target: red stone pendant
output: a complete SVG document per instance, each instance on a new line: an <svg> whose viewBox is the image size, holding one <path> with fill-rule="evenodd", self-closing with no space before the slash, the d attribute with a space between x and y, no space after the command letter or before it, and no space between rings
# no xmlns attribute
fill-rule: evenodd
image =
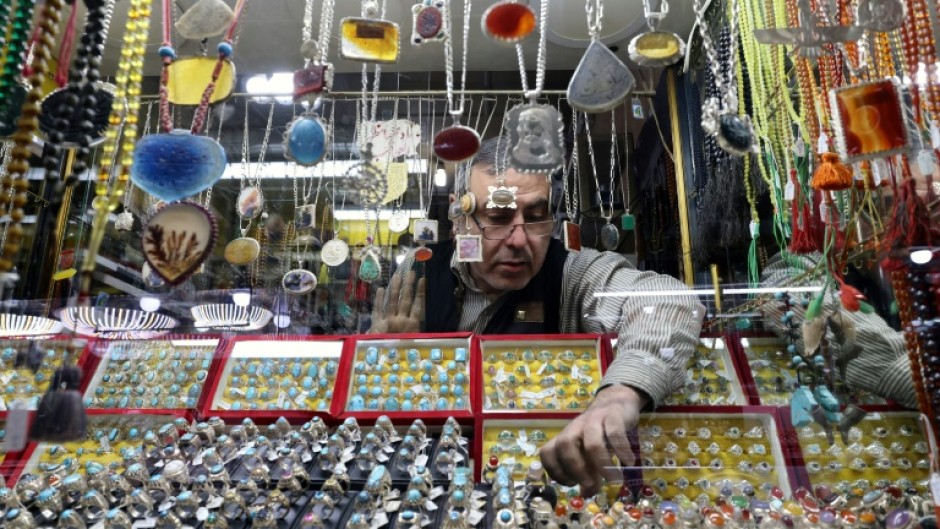
<svg viewBox="0 0 940 529"><path fill-rule="evenodd" d="M474 129L461 125L457 125L440 130L435 136L433 142L433 149L436 156L442 160L449 162L459 162L470 158L475 155L481 145L480 135Z"/></svg>
<svg viewBox="0 0 940 529"><path fill-rule="evenodd" d="M425 246L422 246L416 249L414 256L416 262L426 262L430 260L433 255L433 251Z"/></svg>
<svg viewBox="0 0 940 529"><path fill-rule="evenodd" d="M413 7L413 21L412 44L417 45L432 41L437 42L441 41L447 36L444 30L444 23L446 4L443 0L438 0L429 4L418 4Z"/></svg>
<svg viewBox="0 0 940 529"><path fill-rule="evenodd" d="M536 25L536 15L530 7L512 0L504 0L493 5L485 11L481 20L483 32L488 36L498 41L513 44L523 40L534 32Z"/></svg>
<svg viewBox="0 0 940 529"><path fill-rule="evenodd" d="M312 100L319 96L321 92L330 90L332 82L332 71L329 64L313 64L305 68L294 72L293 84L294 84L293 98L296 103L305 100Z"/></svg>

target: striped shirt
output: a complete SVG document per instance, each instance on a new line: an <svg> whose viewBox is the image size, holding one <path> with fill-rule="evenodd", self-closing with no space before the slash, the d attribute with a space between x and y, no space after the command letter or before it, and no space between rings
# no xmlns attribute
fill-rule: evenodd
<svg viewBox="0 0 940 529"><path fill-rule="evenodd" d="M694 295L682 295L688 290L684 284L672 277L651 272L639 272L620 254L585 249L579 252L569 252L565 263L560 306L560 329L562 333L618 333L617 353L601 382L601 387L617 384L624 384L645 392L655 406L684 385L686 365L698 342L705 308ZM451 260L451 267L465 291L458 331L481 333L505 300L505 295L491 301L474 283L467 263L458 262L455 254ZM402 274L411 269L414 254L409 254L398 271ZM618 295L597 297L598 293L609 293Z"/></svg>
<svg viewBox="0 0 940 529"><path fill-rule="evenodd" d="M910 364L903 335L893 329L878 315L842 310L855 324L857 335L856 344L862 348L857 357L849 361L846 368L846 383L851 387L863 390L894 401L908 408L918 408ZM787 263L780 254L771 259L762 274L762 283L766 286L798 286L795 278L816 267L821 255L817 253L809 256L791 255ZM783 337L784 327L781 321L782 311L778 304L772 301L763 305L761 310L764 315L764 325ZM841 306L837 295L831 287L826 293L825 308L830 311ZM793 303L791 308L798 322L802 322L806 310L798 303ZM829 333L830 343L836 356L840 355L839 345ZM819 278L803 280L800 284L821 284ZM801 337L797 342L798 351L804 350Z"/></svg>

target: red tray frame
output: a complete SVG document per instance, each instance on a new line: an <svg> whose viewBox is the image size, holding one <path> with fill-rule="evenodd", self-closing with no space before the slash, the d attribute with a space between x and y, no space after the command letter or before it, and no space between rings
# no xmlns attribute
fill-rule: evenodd
<svg viewBox="0 0 940 529"><path fill-rule="evenodd" d="M451 416L463 425L471 425L478 412L476 404L478 398L476 385L474 379L475 370L474 365L480 362L479 350L475 348L474 335L468 332L458 332L454 333L413 333L391 334L363 334L350 336L348 349L344 352L345 366L341 364L342 371L338 376L336 388L334 392L334 403L339 405L336 415L339 422L351 416L359 421L374 422L379 416L388 416L395 425L402 421L411 421L421 418L427 425L441 425ZM367 411L351 412L345 410L356 351L360 342L388 340L432 340L434 339L466 339L470 357L468 371L470 390L469 401L471 410L421 411L401 411L397 412L379 411Z"/></svg>

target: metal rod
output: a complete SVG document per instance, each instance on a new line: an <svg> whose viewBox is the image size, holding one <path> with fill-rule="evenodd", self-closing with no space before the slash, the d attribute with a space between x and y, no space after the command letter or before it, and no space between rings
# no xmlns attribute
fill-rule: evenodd
<svg viewBox="0 0 940 529"><path fill-rule="evenodd" d="M446 90L406 90L402 91L379 91L379 97L408 97L431 96L439 95L446 96ZM520 90L466 90L466 95L473 96L509 96L514 95L523 100L523 95ZM278 98L291 97L291 94L279 93L256 93L238 92L230 94L230 98L250 97L263 98ZM324 99L337 98L358 98L362 96L361 91L334 91L322 94ZM567 90L543 90L541 95L552 96L563 96L567 95ZM629 95L639 97L651 98L656 95L655 91L634 91ZM153 100L159 98L159 94L141 95L141 100Z"/></svg>
<svg viewBox="0 0 940 529"><path fill-rule="evenodd" d="M672 151L674 155L675 176L679 214L682 251L683 275L686 285L694 286L694 271L692 261L692 253L690 233L689 216L686 190L683 149L680 127L680 120L677 97L676 80L676 70L671 68L667 70L667 87L668 105L671 123L672 143Z"/></svg>

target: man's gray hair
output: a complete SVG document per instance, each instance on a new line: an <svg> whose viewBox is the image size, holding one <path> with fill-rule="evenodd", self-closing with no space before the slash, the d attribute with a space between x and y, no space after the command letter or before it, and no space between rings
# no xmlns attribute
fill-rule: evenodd
<svg viewBox="0 0 940 529"><path fill-rule="evenodd" d="M459 164L455 176L456 182L456 189L461 190L469 189L469 176L473 166L477 166L488 167L488 172L495 175L497 172L497 167L505 168L508 151L508 138L493 137L482 142L479 150L473 158L466 162Z"/></svg>

